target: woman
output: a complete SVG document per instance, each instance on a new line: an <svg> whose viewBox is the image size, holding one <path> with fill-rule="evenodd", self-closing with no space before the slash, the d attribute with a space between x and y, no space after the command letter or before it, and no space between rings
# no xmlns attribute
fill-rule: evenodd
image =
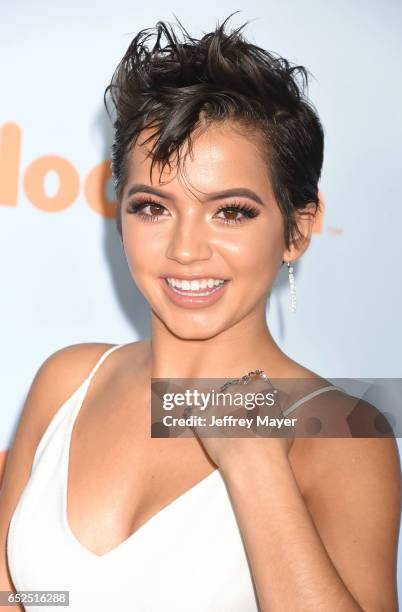
<svg viewBox="0 0 402 612"><path fill-rule="evenodd" d="M118 203L117 224L131 274L152 310L152 339L121 345L85 344L66 347L50 356L40 368L31 387L8 460L1 497L1 589L69 591L70 610L108 610L220 612L324 610L397 610L396 553L400 511L400 465L394 439L347 439L347 434L323 439L296 436L236 437L177 436L169 439L150 436L151 378L235 378L257 368L272 378L312 381L322 388L329 386L319 376L286 356L272 338L265 318L267 300L281 265L288 264L294 303L294 284L290 268L308 246L319 201L318 186L323 157L323 131L313 106L308 102L296 76L307 77L307 71L245 41L239 29L226 34L224 23L198 41L186 34L182 42L165 23L157 23L157 40L151 50L147 43L153 32L144 29L133 39L108 88L116 109L112 166ZM346 417L351 409L347 396L336 390L328 396L339 413ZM310 415L320 414L323 394L306 401Z"/></svg>

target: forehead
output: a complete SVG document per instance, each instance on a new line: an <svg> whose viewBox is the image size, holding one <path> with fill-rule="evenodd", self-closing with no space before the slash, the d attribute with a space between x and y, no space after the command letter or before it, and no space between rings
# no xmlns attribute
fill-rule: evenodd
<svg viewBox="0 0 402 612"><path fill-rule="evenodd" d="M169 191L183 189L183 181L190 184L191 188L203 192L211 192L239 186L254 188L266 195L271 192L268 165L264 155L264 148L262 134L249 132L234 124L210 124L194 132L191 137L192 145L190 150L188 143L184 143L180 152L182 170L178 173L177 160L173 155L170 166L166 164L161 175L162 164L158 162L154 164L150 178L152 156L150 151L155 141L151 140L147 144L143 142L153 134L151 129L142 131L128 159L126 190L133 183L142 183L155 185L169 182Z"/></svg>

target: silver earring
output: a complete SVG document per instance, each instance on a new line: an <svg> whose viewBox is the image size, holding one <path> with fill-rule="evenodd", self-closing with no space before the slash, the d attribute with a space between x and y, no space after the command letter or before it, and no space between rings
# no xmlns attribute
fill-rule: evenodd
<svg viewBox="0 0 402 612"><path fill-rule="evenodd" d="M294 278L292 262L287 262L288 270L288 274L290 290L291 302L290 308L291 312L295 312L296 308L296 293L295 282Z"/></svg>

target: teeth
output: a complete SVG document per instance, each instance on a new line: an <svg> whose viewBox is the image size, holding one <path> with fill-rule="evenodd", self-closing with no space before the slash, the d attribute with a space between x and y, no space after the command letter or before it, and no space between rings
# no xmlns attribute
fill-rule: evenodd
<svg viewBox="0 0 402 612"><path fill-rule="evenodd" d="M212 289L221 286L225 281L221 279L208 278L195 280L184 280L172 278L167 278L167 283L173 288L177 288L183 291L199 291L207 288Z"/></svg>

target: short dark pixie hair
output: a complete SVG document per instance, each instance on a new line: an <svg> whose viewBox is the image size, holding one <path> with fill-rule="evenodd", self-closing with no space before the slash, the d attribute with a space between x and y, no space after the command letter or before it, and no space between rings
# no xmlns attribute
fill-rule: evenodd
<svg viewBox="0 0 402 612"><path fill-rule="evenodd" d="M215 30L198 39L191 36L178 21L184 39L179 40L173 27L166 22L158 21L155 28L145 28L136 34L118 65L104 94L104 101L108 115L107 95L110 94L116 113L114 121L114 141L112 147L112 175L119 208L116 218L118 230L121 237L121 195L126 182L129 153L142 131L147 128L156 128L143 144L153 139L151 170L156 162L162 163L161 174L174 153L180 166L180 148L186 141L191 151L191 134L204 123L208 125L230 120L251 136L256 134L259 139L275 196L284 220L286 248L302 238L296 219L296 212L315 215L319 207L318 186L323 161L324 131L314 107L304 94L308 84L308 71L304 66L293 65L286 59L246 41L241 33L247 22L229 33L225 32L225 26L232 13ZM157 38L151 50L147 43L154 33ZM316 204L312 213L310 209L303 211L310 202ZM161 43L163 34L167 41L164 47Z"/></svg>

